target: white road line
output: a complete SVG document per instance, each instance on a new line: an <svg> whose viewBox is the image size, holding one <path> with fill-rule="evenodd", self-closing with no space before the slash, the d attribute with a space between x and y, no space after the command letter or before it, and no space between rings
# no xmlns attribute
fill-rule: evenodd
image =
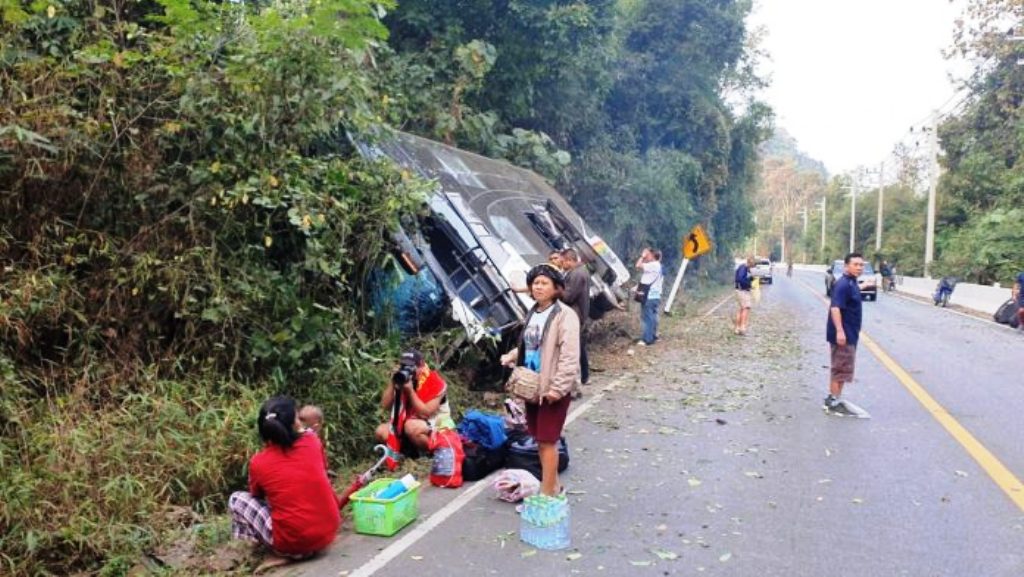
<svg viewBox="0 0 1024 577"><path fill-rule="evenodd" d="M700 318L704 319L707 318L722 306L731 300L733 300L734 296L730 295L717 304Z"/></svg>
<svg viewBox="0 0 1024 577"><path fill-rule="evenodd" d="M486 477L477 482L428 518L414 527L401 538L381 551L367 562L350 573L349 577L369 577L373 575L422 538L465 506L491 485ZM570 424L599 402L609 392L621 385L621 380L616 379L595 395L569 413L566 419L566 425ZM722 306L734 298L730 295L701 316L701 320L707 318Z"/></svg>
<svg viewBox="0 0 1024 577"><path fill-rule="evenodd" d="M349 577L368 577L373 575L470 502L480 493L490 486L489 476L476 482L474 486L469 488L421 523L418 524L397 541L387 547L363 565L351 572ZM602 399L604 395L619 386L621 381L616 379L591 398L575 409L567 416L565 425L568 425Z"/></svg>

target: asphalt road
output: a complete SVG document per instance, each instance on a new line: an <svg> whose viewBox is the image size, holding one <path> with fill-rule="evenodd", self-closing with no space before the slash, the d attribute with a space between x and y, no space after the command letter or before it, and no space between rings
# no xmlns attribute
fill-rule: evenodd
<svg viewBox="0 0 1024 577"><path fill-rule="evenodd" d="M798 273L762 290L747 337L732 336L728 317L735 308L731 301L704 317L696 314L667 322L655 347L633 350L627 342L596 362L606 369L574 410L582 410L566 428L573 459L563 478L571 494L573 548L558 552L537 551L517 540L518 518L512 505L495 500L489 488L468 484L460 490L423 488L420 520L389 539L351 534L350 524L328 554L278 572L283 575L450 577L488 575L544 576L575 575L643 576L648 575L866 576L1024 576L1024 500L1018 480L1024 477L1024 337L1000 326L888 295L864 304L866 333L892 362L887 367L863 344L858 354L857 375L846 395L873 414L870 420L826 416L820 408L827 386L826 310L820 274Z"/></svg>

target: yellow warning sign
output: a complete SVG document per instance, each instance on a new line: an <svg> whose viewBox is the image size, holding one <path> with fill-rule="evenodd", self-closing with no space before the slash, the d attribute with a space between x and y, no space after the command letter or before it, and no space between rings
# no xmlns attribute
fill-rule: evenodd
<svg viewBox="0 0 1024 577"><path fill-rule="evenodd" d="M692 230L683 240L682 250L683 254L686 259L692 259L710 251L712 246L711 242L701 225L697 224Z"/></svg>

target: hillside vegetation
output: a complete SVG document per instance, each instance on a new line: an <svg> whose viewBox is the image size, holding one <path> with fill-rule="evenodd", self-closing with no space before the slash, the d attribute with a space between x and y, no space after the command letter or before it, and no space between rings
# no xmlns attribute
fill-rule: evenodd
<svg viewBox="0 0 1024 577"><path fill-rule="evenodd" d="M771 113L744 94L757 85L744 21L750 2L717 0L437 1L289 0L249 3L167 0L130 2L0 0L0 469L0 574L123 573L179 519L161 513L176 505L202 514L222 512L226 493L244 484L246 459L255 448L254 419L258 403L278 391L324 406L333 465L366 455L381 382L401 343L387 321L367 312L365 283L374 269L394 267L387 241L389 229L415 220L432 185L354 154L347 137L398 127L532 168L550 177L625 259L643 243L654 242L673 255L682 232L699 221L709 226L722 262L750 230L748 188ZM742 115L725 104L726 94L743 99Z"/></svg>

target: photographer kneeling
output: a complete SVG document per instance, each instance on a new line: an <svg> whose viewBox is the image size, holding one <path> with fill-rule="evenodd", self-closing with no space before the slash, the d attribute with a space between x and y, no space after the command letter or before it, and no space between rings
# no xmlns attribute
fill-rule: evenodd
<svg viewBox="0 0 1024 577"><path fill-rule="evenodd" d="M409 350L401 354L399 365L382 394L381 405L394 420L378 426L375 432L376 440L386 444L392 426L396 426L400 442L400 451L405 457L416 458L421 451L428 452L431 433L436 430L436 426L450 420L450 410L446 394L446 384L439 373L429 368L419 351ZM395 401L399 403L396 416Z"/></svg>

